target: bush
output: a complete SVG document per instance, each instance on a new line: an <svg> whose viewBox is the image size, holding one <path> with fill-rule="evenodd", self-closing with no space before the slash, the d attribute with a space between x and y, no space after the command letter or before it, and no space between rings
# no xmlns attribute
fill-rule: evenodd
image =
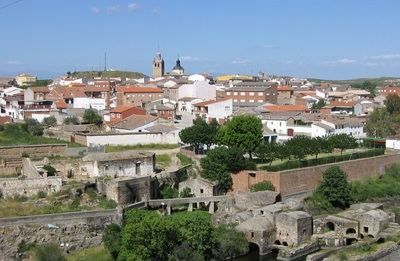
<svg viewBox="0 0 400 261"><path fill-rule="evenodd" d="M102 121L102 117L98 114L96 110L92 109L86 109L84 112L83 119L86 123L93 124L97 124L97 125L101 123Z"/></svg>
<svg viewBox="0 0 400 261"><path fill-rule="evenodd" d="M44 165L43 168L43 169L47 171L47 176L55 176L57 172L57 170L53 167L52 166L47 164L48 165Z"/></svg>
<svg viewBox="0 0 400 261"><path fill-rule="evenodd" d="M43 245L35 247L34 252L34 260L41 261L64 261L67 259L63 256L62 252L57 245L53 244L45 244L47 245Z"/></svg>
<svg viewBox="0 0 400 261"><path fill-rule="evenodd" d="M43 119L43 125L45 125L47 127L55 127L57 125L57 121L55 117L53 116L49 116L51 117L47 117Z"/></svg>
<svg viewBox="0 0 400 261"><path fill-rule="evenodd" d="M185 188L179 193L179 197L183 198L187 198L195 196L191 193L191 189L187 187Z"/></svg>
<svg viewBox="0 0 400 261"><path fill-rule="evenodd" d="M116 261L117 258L120 250L121 239L120 235L121 231L121 227L118 225L114 223L107 225L103 233L102 238L102 243L103 241L105 247Z"/></svg>
<svg viewBox="0 0 400 261"><path fill-rule="evenodd" d="M269 181L264 181L257 183L252 186L251 188L251 192L265 191L267 190L271 191L275 191L275 188L273 184Z"/></svg>
<svg viewBox="0 0 400 261"><path fill-rule="evenodd" d="M43 127L37 120L33 119L29 119L25 121L25 125L26 131L30 133L31 135L36 136L42 136L43 134L44 129Z"/></svg>
<svg viewBox="0 0 400 261"><path fill-rule="evenodd" d="M117 207L117 203L113 200L112 199L108 199L105 197L101 197L100 199L99 206L104 209L115 209Z"/></svg>
<svg viewBox="0 0 400 261"><path fill-rule="evenodd" d="M327 169L323 174L323 179L321 183L317 189L317 193L321 195L325 198L335 207L345 208L349 206L351 201L351 189L350 185L347 180L347 176L346 173L336 166L334 166Z"/></svg>
<svg viewBox="0 0 400 261"><path fill-rule="evenodd" d="M194 161L190 158L181 153L177 153L176 156L180 161L181 165L181 166L185 166L194 164Z"/></svg>
<svg viewBox="0 0 400 261"><path fill-rule="evenodd" d="M40 198L46 198L47 197L47 193L43 191L38 191L37 193L37 197Z"/></svg>
<svg viewBox="0 0 400 261"><path fill-rule="evenodd" d="M75 116L72 116L65 118L63 122L64 124L69 125L69 124L78 125L79 123L79 119Z"/></svg>
<svg viewBox="0 0 400 261"><path fill-rule="evenodd" d="M215 253L216 257L220 260L224 260L239 256L246 254L249 250L249 246L244 233L237 231L232 227L223 225L216 228L214 234L216 241L216 245L217 245Z"/></svg>
<svg viewBox="0 0 400 261"><path fill-rule="evenodd" d="M161 191L161 197L164 199L173 198L177 198L179 195L178 190L174 188L169 186L165 186Z"/></svg>

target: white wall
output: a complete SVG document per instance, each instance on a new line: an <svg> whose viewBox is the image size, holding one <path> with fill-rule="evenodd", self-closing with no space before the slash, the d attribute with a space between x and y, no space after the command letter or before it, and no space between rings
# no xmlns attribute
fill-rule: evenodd
<svg viewBox="0 0 400 261"><path fill-rule="evenodd" d="M100 135L92 135L86 137L87 142L87 146L122 145L128 145L149 144L154 144L152 143L161 144L178 144L180 141L179 137L178 132L162 133L147 133L143 132L141 133L118 134Z"/></svg>
<svg viewBox="0 0 400 261"><path fill-rule="evenodd" d="M185 84L179 87L178 92L178 99L185 97L190 97L199 98L205 100L209 100L216 99L216 88L214 85L210 85L208 82L202 81L198 81L191 84Z"/></svg>
<svg viewBox="0 0 400 261"><path fill-rule="evenodd" d="M273 131L275 129L276 134L287 135L287 129L288 129L286 120L273 120L267 119L269 120L262 120L263 124L266 124L269 129Z"/></svg>
<svg viewBox="0 0 400 261"><path fill-rule="evenodd" d="M82 108L87 109L92 108L98 110L104 110L105 108L105 99L101 98L94 98L80 97L76 97L78 98L74 98L73 104L73 108Z"/></svg>
<svg viewBox="0 0 400 261"><path fill-rule="evenodd" d="M228 99L228 100L221 101L217 103L215 103L208 105L208 118L215 118L218 120L222 119L220 120L225 119L229 117L233 114L233 101L232 99Z"/></svg>
<svg viewBox="0 0 400 261"><path fill-rule="evenodd" d="M37 114L33 113L31 117L33 118L31 119L35 119L40 123L42 123L44 118L50 117L52 115L48 114Z"/></svg>
<svg viewBox="0 0 400 261"><path fill-rule="evenodd" d="M117 132L121 133L125 133L142 132L146 132L145 129L153 126L157 124L157 120L154 120L154 121L136 128L128 130L126 129L112 128Z"/></svg>
<svg viewBox="0 0 400 261"><path fill-rule="evenodd" d="M400 150L400 140L386 140L386 148L394 149L396 150Z"/></svg>

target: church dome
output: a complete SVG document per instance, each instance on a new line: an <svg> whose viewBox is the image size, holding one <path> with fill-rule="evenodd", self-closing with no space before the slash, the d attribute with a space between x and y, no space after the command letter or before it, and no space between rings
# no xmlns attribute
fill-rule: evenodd
<svg viewBox="0 0 400 261"><path fill-rule="evenodd" d="M180 63L179 57L176 62L176 64L173 68L173 70L184 70Z"/></svg>

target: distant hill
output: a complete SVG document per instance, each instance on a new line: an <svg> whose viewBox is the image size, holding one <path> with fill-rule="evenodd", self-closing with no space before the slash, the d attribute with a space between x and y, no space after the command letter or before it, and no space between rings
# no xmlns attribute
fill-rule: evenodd
<svg viewBox="0 0 400 261"><path fill-rule="evenodd" d="M115 77L127 78L136 79L146 77L146 75L142 73L138 72L120 71L82 71L80 72L72 72L71 75L72 77L81 78L93 78L97 77L108 78L117 78Z"/></svg>
<svg viewBox="0 0 400 261"><path fill-rule="evenodd" d="M364 82L365 81L369 81L372 83L374 83L379 86L380 85L384 85L386 80L396 80L400 79L400 77L381 77L379 78L362 78L346 80L327 80L311 78L306 78L310 81L315 82L324 82L340 84L360 84Z"/></svg>

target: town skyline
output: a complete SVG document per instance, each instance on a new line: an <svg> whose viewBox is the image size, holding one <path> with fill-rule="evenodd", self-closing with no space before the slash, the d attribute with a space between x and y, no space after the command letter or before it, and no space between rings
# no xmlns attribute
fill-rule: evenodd
<svg viewBox="0 0 400 261"><path fill-rule="evenodd" d="M184 3L171 1L92 1L83 3L76 1L43 1L37 2L24 0L0 10L0 16L5 22L0 27L3 33L12 37L12 41L1 41L0 75L15 75L22 72L33 73L43 78L52 77L71 71L104 69L104 51L108 56L108 68L121 70L136 71L151 75L151 62L158 49L163 55L167 70L171 70L178 55L188 73L199 73L222 74L227 73L256 74L261 70L269 74L288 75L300 77L313 77L327 79L346 79L364 77L397 76L400 66L399 36L392 33L391 28L400 24L395 13L400 5L397 1L385 1L385 5L370 1L327 1L323 2L312 0L298 2L288 1L253 1L250 5L244 1L229 2L225 1L212 2L208 1Z"/></svg>

